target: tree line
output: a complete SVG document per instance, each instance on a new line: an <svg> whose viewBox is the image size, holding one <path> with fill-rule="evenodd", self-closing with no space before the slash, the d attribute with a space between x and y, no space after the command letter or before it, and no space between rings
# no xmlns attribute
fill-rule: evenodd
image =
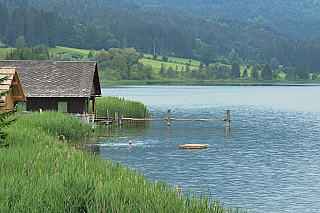
<svg viewBox="0 0 320 213"><path fill-rule="evenodd" d="M283 68L275 58L263 65L254 64L253 66L248 65L240 72L240 63L236 61L229 65L219 62L207 65L202 62L198 68L191 67L190 62L183 66L179 70L178 66L168 66L162 62L159 73L155 73L151 65L145 65L140 62L142 54L137 52L134 48L110 48L107 52L103 49L97 51L91 50L87 57L74 53L73 54L67 53L55 55L49 54L48 49L45 45L36 45L35 47L29 48L20 48L14 49L7 53L6 60L42 60L65 61L83 60L84 61L90 60L97 61L100 79L105 80L138 80L157 79L208 80L234 79L251 80L295 81L304 80L310 80L318 81L319 77L317 73L313 73L311 76L305 63L301 64L297 63L294 67ZM236 52L232 51L229 54L229 58L237 58ZM285 77L281 79L280 75L280 71L285 72ZM167 57L163 56L162 61L168 61ZM155 54L154 59L158 56Z"/></svg>

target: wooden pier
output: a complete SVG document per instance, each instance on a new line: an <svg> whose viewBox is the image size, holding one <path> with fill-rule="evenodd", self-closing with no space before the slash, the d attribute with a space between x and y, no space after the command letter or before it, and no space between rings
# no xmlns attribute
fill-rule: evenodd
<svg viewBox="0 0 320 213"><path fill-rule="evenodd" d="M185 119L171 118L171 110L168 110L168 113L167 118L151 118L153 119L147 118L123 118L123 112L121 111L115 113L115 117L110 117L109 114L109 110L107 110L106 113L106 117L104 118L97 118L96 117L95 122L108 125L113 125L113 124L117 126L123 124L123 121L135 122L152 121L159 121L164 120L162 121L167 121L167 126L171 126L171 121L199 121L206 122L225 121L226 123L226 127L230 127L230 122L233 121L237 121L233 119L230 119L230 110L226 110L226 118L224 119Z"/></svg>

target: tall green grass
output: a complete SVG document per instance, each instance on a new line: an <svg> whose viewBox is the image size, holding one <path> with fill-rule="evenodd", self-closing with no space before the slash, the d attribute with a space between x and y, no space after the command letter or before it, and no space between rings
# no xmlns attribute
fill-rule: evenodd
<svg viewBox="0 0 320 213"><path fill-rule="evenodd" d="M8 139L14 142L8 147L0 149L0 212L243 212L238 208L232 208L209 198L204 196L200 198L187 193L183 196L176 188L168 186L166 182L155 182L148 180L144 174L125 168L121 164L103 161L100 157L88 154L84 151L68 145L64 140L59 140L57 135L66 134L62 129L48 127L47 120L52 119L54 115L62 116L51 112L42 114L21 115L20 119L7 129L9 133ZM76 131L86 131L86 127L83 126ZM76 135L70 134L72 140L77 139ZM68 128L65 122L63 128ZM66 120L70 121L70 116Z"/></svg>
<svg viewBox="0 0 320 213"><path fill-rule="evenodd" d="M104 97L98 98L96 99L97 109L98 114L97 112L98 117L106 117L106 110L109 110L109 113L110 117L114 117L115 113L115 112L119 112L121 109L123 112L123 116L126 118L150 118L150 113L146 106L142 103L137 101L124 100L116 97L107 96L109 97ZM92 113L92 108L91 111Z"/></svg>
<svg viewBox="0 0 320 213"><path fill-rule="evenodd" d="M80 141L88 137L92 134L92 129L90 125L79 122L77 118L71 116L67 116L60 112L52 111L45 111L42 113L32 112L32 113L20 116L19 121L21 124L32 128L38 128L43 130L48 133L53 135L64 139L70 141Z"/></svg>

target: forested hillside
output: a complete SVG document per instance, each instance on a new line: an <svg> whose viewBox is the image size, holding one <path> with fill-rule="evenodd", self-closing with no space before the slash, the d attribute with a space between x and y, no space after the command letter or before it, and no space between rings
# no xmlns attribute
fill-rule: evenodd
<svg viewBox="0 0 320 213"><path fill-rule="evenodd" d="M315 1L272 1L242 1L217 1L213 4L203 0L199 4L198 0L188 1L165 1L154 11L150 5L160 4L157 0L135 3L122 0L117 1L101 0L2 0L0 6L0 28L5 30L0 32L1 41L12 46L16 46L18 36L23 35L27 46L44 44L52 47L56 45L97 50L102 49L132 47L142 52L154 54L183 57L202 60L204 64L219 62L231 64L236 59L242 64L264 64L274 58L285 67L294 67L297 63L301 64L305 63L311 72L320 72L320 62L317 58L320 54L320 43L318 39L308 40L310 38L317 38L320 33L320 28L317 11L320 5ZM279 27L268 25L275 21L280 22L288 27ZM206 7L201 15L191 11ZM229 57L232 50L237 54L236 58ZM293 18L306 17L297 21ZM260 21L254 17L264 17ZM309 11L308 17L304 11ZM293 29L305 28L299 31ZM278 18L274 15L279 12ZM17 8L18 4L24 6ZM167 13L162 11L172 11ZM180 5L178 9L176 5Z"/></svg>
<svg viewBox="0 0 320 213"><path fill-rule="evenodd" d="M145 8L167 12L192 15L197 17L210 18L224 18L242 20L258 23L263 23L292 32L295 38L302 38L307 39L320 38L319 33L320 7L320 2L313 0L244 0L194 0L190 1L176 0L132 0Z"/></svg>

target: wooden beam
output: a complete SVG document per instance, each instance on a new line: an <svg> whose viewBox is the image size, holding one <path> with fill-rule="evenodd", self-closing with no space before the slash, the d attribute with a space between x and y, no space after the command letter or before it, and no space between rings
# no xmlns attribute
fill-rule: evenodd
<svg viewBox="0 0 320 213"><path fill-rule="evenodd" d="M22 99L22 96L13 96L14 99Z"/></svg>
<svg viewBox="0 0 320 213"><path fill-rule="evenodd" d="M14 81L12 83L13 86L18 85L18 82Z"/></svg>

